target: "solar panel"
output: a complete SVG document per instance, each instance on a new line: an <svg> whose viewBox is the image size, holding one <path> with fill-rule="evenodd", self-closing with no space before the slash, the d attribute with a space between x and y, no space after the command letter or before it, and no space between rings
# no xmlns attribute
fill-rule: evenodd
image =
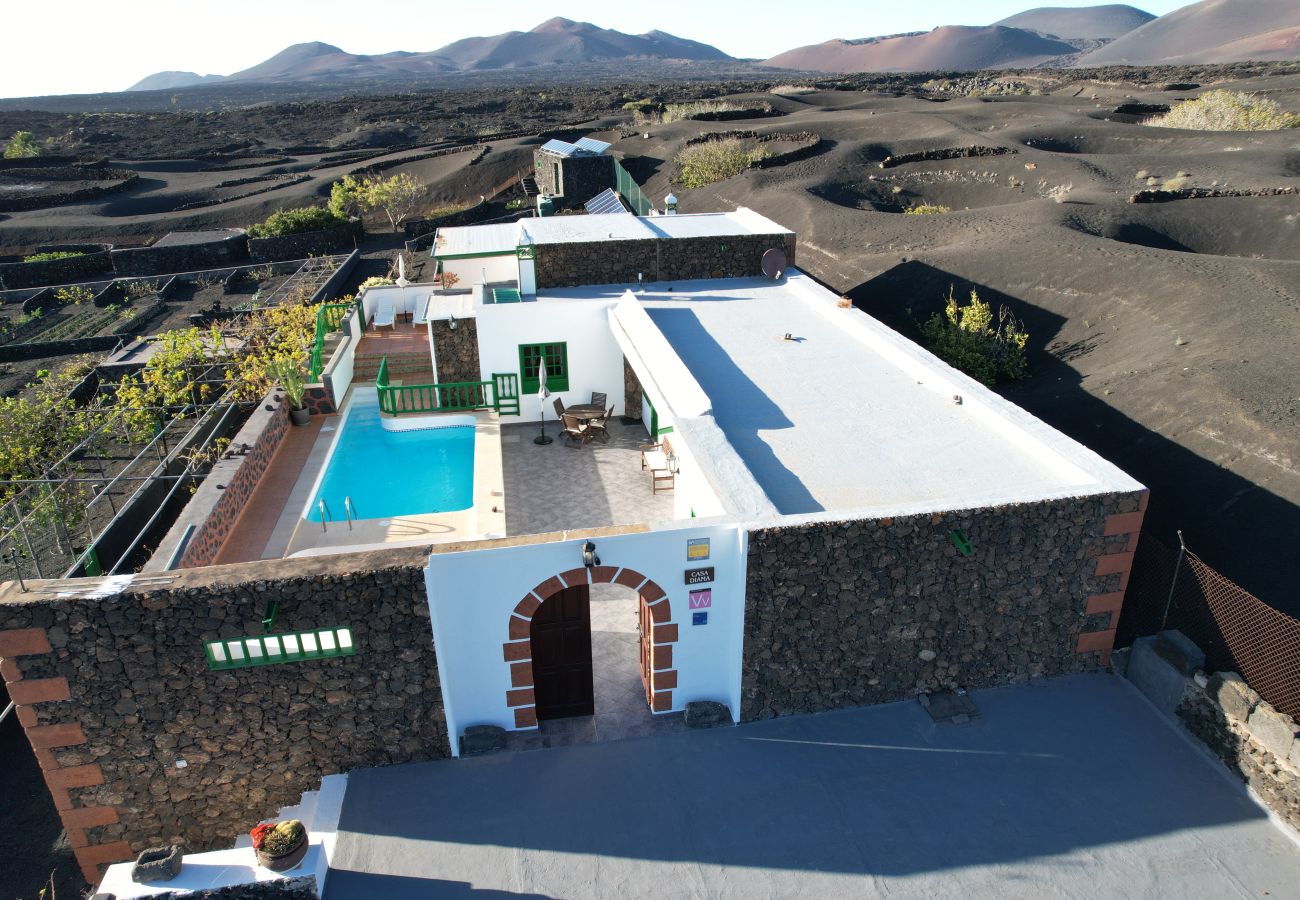
<svg viewBox="0 0 1300 900"><path fill-rule="evenodd" d="M579 149L573 144L556 139L553 139L546 142L541 149L563 157L569 157L575 154Z"/></svg>
<svg viewBox="0 0 1300 900"><path fill-rule="evenodd" d="M597 155L601 155L610 149L612 144L586 137L583 137L574 143L574 146L580 150L588 152Z"/></svg>
<svg viewBox="0 0 1300 900"><path fill-rule="evenodd" d="M629 214L617 193L611 188L605 190L584 204L586 212L590 214Z"/></svg>

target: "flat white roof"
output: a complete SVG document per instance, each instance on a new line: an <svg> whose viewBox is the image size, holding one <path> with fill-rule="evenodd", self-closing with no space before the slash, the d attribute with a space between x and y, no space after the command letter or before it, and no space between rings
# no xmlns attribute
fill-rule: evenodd
<svg viewBox="0 0 1300 900"><path fill-rule="evenodd" d="M641 217L618 213L556 216L525 219L512 223L438 228L431 255L440 258L502 254L512 252L519 244L591 243L612 240L644 240L701 237L730 237L763 234L792 234L790 230L745 207L731 212Z"/></svg>
<svg viewBox="0 0 1300 900"><path fill-rule="evenodd" d="M431 255L437 258L468 256L502 255L514 252L519 242L519 223L496 224L438 228Z"/></svg>
<svg viewBox="0 0 1300 900"><path fill-rule="evenodd" d="M898 515L1142 489L1141 485L1104 459L957 371L861 311L837 308L837 297L794 269L782 281L735 279L655 284L635 297L710 400L712 416L774 506L785 515L851 510L861 515ZM617 296L627 290L610 287L543 291L553 297ZM653 374L654 353L644 356Z"/></svg>

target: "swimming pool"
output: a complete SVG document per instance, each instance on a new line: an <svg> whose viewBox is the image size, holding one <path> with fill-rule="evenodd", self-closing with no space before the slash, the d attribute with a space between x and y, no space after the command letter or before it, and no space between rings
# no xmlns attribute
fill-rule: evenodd
<svg viewBox="0 0 1300 900"><path fill-rule="evenodd" d="M353 519L375 519L465 510L473 505L473 485L475 428L473 424L456 424L405 431L387 431L381 424L377 397L373 391L354 391L350 406L304 517L313 522L322 522L321 499L332 522L345 519L345 498L350 499ZM464 422L466 417L456 417L452 422Z"/></svg>

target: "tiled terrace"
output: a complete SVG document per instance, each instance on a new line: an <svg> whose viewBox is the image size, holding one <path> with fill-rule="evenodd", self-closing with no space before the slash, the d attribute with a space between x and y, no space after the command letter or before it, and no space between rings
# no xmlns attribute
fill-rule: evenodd
<svg viewBox="0 0 1300 900"><path fill-rule="evenodd" d="M642 471L638 446L650 440L642 423L624 424L617 416L609 425L610 441L606 444L592 443L579 447L568 447L558 436L558 424L548 417L545 428L554 443L539 446L532 442L539 432L537 424L502 424L501 435L507 533L512 535L626 524L649 524L673 519L673 492L653 493L649 472Z"/></svg>

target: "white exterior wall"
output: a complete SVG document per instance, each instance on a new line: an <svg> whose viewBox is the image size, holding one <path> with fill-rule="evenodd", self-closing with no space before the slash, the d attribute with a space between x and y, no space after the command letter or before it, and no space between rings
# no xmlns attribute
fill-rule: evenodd
<svg viewBox="0 0 1300 900"><path fill-rule="evenodd" d="M550 543L475 549L432 554L425 575L449 735L453 753L458 754L458 738L469 725L492 724L514 731L514 715L506 700L511 687L510 664L504 660L503 644L509 641L509 622L516 605L540 582L581 565L582 537ZM673 645L673 667L678 673L678 685L673 691L673 711L681 711L694 699L724 702L739 720L747 543L747 533L737 525L683 526L654 531L593 538L603 565L629 568L652 579L667 593L671 606L671 623L678 624L678 642ZM714 583L700 586L712 589L712 604L706 625L693 626L684 574L687 569L713 566L717 574ZM710 559L691 562L686 558L688 538L710 538ZM629 643L627 653L636 654L640 648Z"/></svg>
<svg viewBox="0 0 1300 900"><path fill-rule="evenodd" d="M322 378L328 385L337 405L341 405L353 379L355 351L362 334L359 317L355 310L347 314L343 323L344 343L336 351L323 373Z"/></svg>
<svg viewBox="0 0 1300 900"><path fill-rule="evenodd" d="M610 301L533 302L498 305L486 304L476 307L481 380L490 380L493 372L519 373L519 345L562 341L568 345L569 387L566 391L552 391L552 397L559 396L566 406L589 403L592 391L606 392L618 415L624 410L622 354L611 333L607 313ZM521 421L538 421L540 413L536 395L521 397ZM545 416L548 422L556 421L552 401L547 399Z"/></svg>
<svg viewBox="0 0 1300 900"><path fill-rule="evenodd" d="M519 262L515 254L468 258L446 259L441 261L443 271L452 273L459 277L459 281L455 286L459 288L465 288L475 284L483 283L483 274L486 269L488 283L517 282L519 278Z"/></svg>

